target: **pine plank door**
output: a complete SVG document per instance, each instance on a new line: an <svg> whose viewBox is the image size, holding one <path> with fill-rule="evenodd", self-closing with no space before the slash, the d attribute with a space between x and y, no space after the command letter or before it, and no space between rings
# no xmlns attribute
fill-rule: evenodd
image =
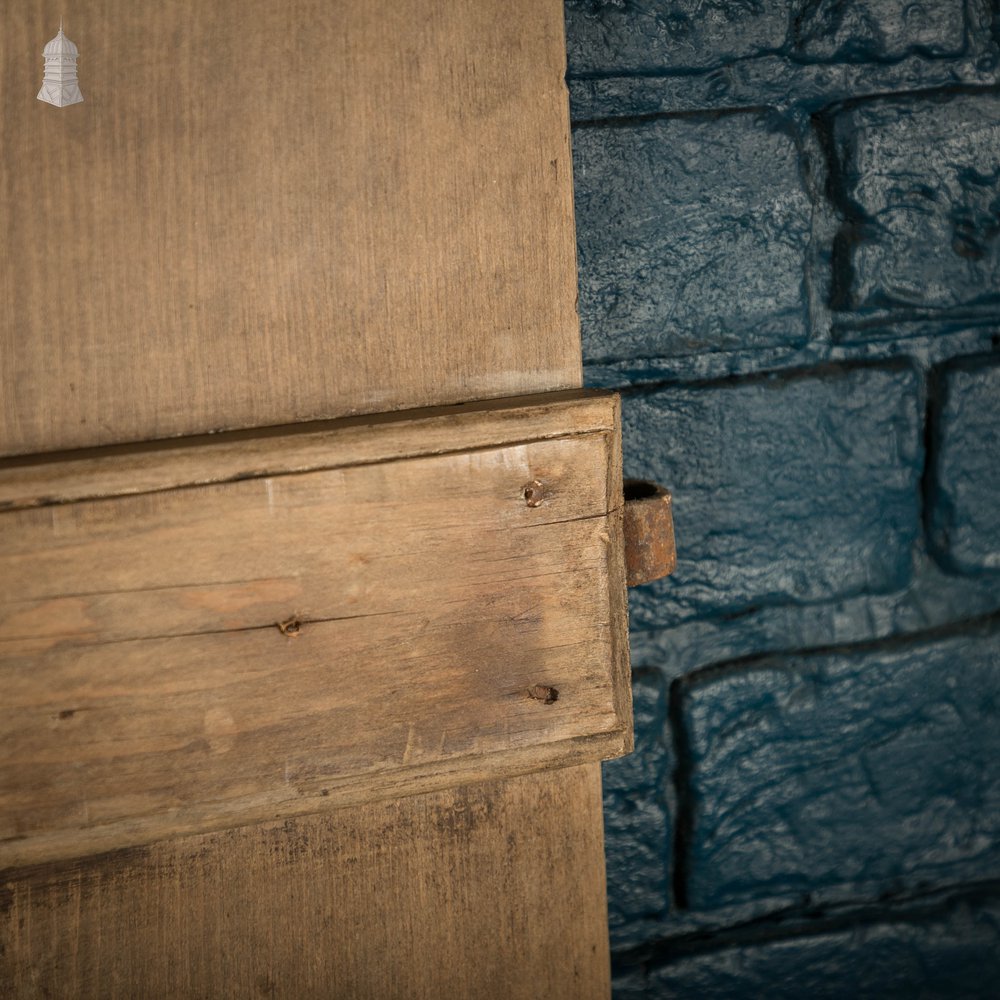
<svg viewBox="0 0 1000 1000"><path fill-rule="evenodd" d="M561 0L408 0L359 4L346 0L78 0L68 7L43 0L3 9L0 58L0 677L0 982L11 997L607 997L609 988L599 761L631 749L631 725L621 532L620 422L616 397L582 391Z"/></svg>

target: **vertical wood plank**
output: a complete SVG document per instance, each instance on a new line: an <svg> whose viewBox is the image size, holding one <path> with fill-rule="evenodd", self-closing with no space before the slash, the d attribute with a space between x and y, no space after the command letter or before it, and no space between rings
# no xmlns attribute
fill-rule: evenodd
<svg viewBox="0 0 1000 1000"><path fill-rule="evenodd" d="M56 0L4 5L0 60L0 456L574 387L580 383L571 172L560 3L431 0L357 3L351 0L76 0L68 10ZM42 51L65 13L67 34L78 47L82 103L59 109L36 99L43 70Z"/></svg>
<svg viewBox="0 0 1000 1000"><path fill-rule="evenodd" d="M0 959L4 996L128 1000L204 997L364 998L374 1000L587 1000L606 997L609 972L603 892L604 869L599 765L587 765L341 810L332 814L182 839L71 863L0 874L0 915L7 938Z"/></svg>
<svg viewBox="0 0 1000 1000"><path fill-rule="evenodd" d="M558 0L407 0L358 4L347 0L74 0L71 12L48 0L4 9L0 75L0 457L571 388L581 383L562 5ZM0 991L18 997L328 997L597 998L610 993L598 763L168 841L127 853L0 873ZM59 110L36 100L44 46L63 15L79 51L83 103ZM617 667L627 680L627 650L621 649Z"/></svg>

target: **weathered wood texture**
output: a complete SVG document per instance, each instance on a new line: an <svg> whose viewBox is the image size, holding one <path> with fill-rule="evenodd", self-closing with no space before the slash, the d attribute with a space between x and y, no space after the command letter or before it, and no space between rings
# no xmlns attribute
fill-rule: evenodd
<svg viewBox="0 0 1000 1000"><path fill-rule="evenodd" d="M87 860L0 874L0 991L4 996L107 1000L183 1000L194 997L348 998L378 1000L597 1000L608 996L609 968L603 886L604 875L599 768L587 765L344 809L332 814L177 840Z"/></svg>
<svg viewBox="0 0 1000 1000"><path fill-rule="evenodd" d="M581 383L561 0L402 0L396 3L341 0L74 0L71 10L43 0L3 8L0 60L0 456L21 455L569 388ZM598 763L432 791L417 769L399 801L384 800L12 871L0 875L0 994L22 997L267 997L600 998L610 993ZM450 429L430 422L400 445L373 455L366 423L328 438L329 427L164 445L106 456L6 462L0 482L9 517L44 535L72 562L93 532L126 555L131 531L157 529L168 576L156 581L148 556L136 557L124 594L100 557L72 603L45 607L63 567L23 573L15 643L37 642L40 666L113 715L116 698L142 697L152 728L120 723L121 760L103 762L137 774L158 755L131 760L139 740L157 741L177 767L151 791L160 809L170 789L248 752L241 771L255 795L289 730L287 708L314 707L304 679L344 684L341 661L315 655L320 636L344 627L381 656L383 617L331 622L305 595L279 542L297 519L295 497L314 509L326 492L285 487L296 477L344 491L352 462L368 475L406 453L447 456L449 475L472 444L461 406ZM230 553L232 559L277 559L284 572L198 578L183 602L181 563L203 570L205 556L173 517L190 496L237 496L264 511L269 481L281 531L256 533ZM592 587L608 594L607 624L625 619L621 561L609 558L605 575L583 580L561 605L541 575L523 581L506 565L509 593L479 591L487 629L464 623L468 640L488 644L519 629L540 650L539 612L575 615ZM218 711L228 683L215 660L199 675L177 658L157 674L160 651L196 637L126 638L155 601L173 630L194 631L221 620L233 650L259 644L269 658L235 663L258 714L230 719ZM408 705L418 707L427 662L406 659L459 621L455 604L424 615L388 649L384 671L361 673L373 689L357 713L375 712L382 750L398 772L407 749L401 710L378 700L386 684L406 682ZM47 790L82 803L73 775L95 776L94 714L60 702L36 716L54 742L28 766L53 769ZM560 721L572 703L563 691L553 704L508 699L498 721L544 720L539 747L478 756L535 768L592 749ZM37 101L42 49L63 15L77 45L84 103L60 110ZM152 658L132 661L138 687L110 688L103 677L67 667L68 643L89 669L105 651L145 641ZM496 416L494 448L530 465L546 437L509 408ZM537 682L539 662L510 662L462 691L477 712L507 682ZM409 767L448 767L449 726L435 719L437 738L411 743ZM461 498L442 488L423 540L461 520ZM321 809L346 793L303 769L291 773ZM510 529L513 564L525 537L584 530L587 521ZM283 637L269 622L292 612L308 619L298 639ZM383 545L375 512L351 551ZM104 803L141 819L149 805L144 795ZM449 685L477 664L449 652ZM624 634L611 627L610 661L625 664ZM104 821L57 811L46 822ZM162 588L145 597L131 586L146 577ZM102 646L86 634L101 628L120 636ZM177 709L178 732L170 732L163 697ZM314 557L311 580L333 591ZM323 530L340 540L343 526L327 517ZM310 553L322 553L320 537L302 534ZM320 693L311 727L330 709ZM606 482L621 487L611 452ZM627 684L613 714L627 717ZM476 552L457 567L476 576ZM191 524L208 538L205 510ZM246 505L232 526L249 531ZM304 760L312 743L281 759ZM229 622L263 624L235 634ZM82 753L67 767L66 745ZM481 746L499 746L495 728Z"/></svg>
<svg viewBox="0 0 1000 1000"><path fill-rule="evenodd" d="M111 496L119 496L283 474L373 464L402 458L450 454L486 447L498 447L577 434L614 433L618 412L606 393L578 389L327 421L322 421L129 445L0 459L0 511ZM619 490L620 482L608 487Z"/></svg>
<svg viewBox="0 0 1000 1000"><path fill-rule="evenodd" d="M492 410L476 409L459 418L465 450L423 455L447 440L448 414L344 429L351 447L339 448L336 427L277 436L262 472L250 472L264 449L251 439L145 454L140 450L75 460L92 498L0 512L0 671L5 686L0 716L0 864L31 863L544 767L618 755L630 748L628 664L617 566L622 562L618 397L589 394L551 404L504 408L497 433ZM161 481L142 495L117 495L134 479L121 468L154 464ZM556 689L556 701L530 696L534 686ZM67 481L57 461L43 465L55 482Z"/></svg>
<svg viewBox="0 0 1000 1000"><path fill-rule="evenodd" d="M580 379L569 140L561 3L432 0L368 3L340 0L214 0L202 4L155 0L75 0L70 11L53 0L4 6L0 64L0 456L296 421L578 386ZM67 35L78 45L83 103L60 109L36 100L43 68L41 51L65 12Z"/></svg>

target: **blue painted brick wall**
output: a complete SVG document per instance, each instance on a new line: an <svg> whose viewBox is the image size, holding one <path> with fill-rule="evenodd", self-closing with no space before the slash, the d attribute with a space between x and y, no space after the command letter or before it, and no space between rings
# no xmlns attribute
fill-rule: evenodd
<svg viewBox="0 0 1000 1000"><path fill-rule="evenodd" d="M720 346L804 343L809 328L805 262L810 244L812 207L802 178L795 136L783 120L766 112L737 112L731 114L666 118L616 127L578 127L574 137L574 166L577 179L577 224L583 237L579 245L580 309L589 322L584 326L585 350L590 358L686 354Z"/></svg>
<svg viewBox="0 0 1000 1000"><path fill-rule="evenodd" d="M654 478L673 488L680 563L673 578L630 592L637 752L605 767L606 840L616 997L995 997L1000 991L1000 272L1000 3L976 0L569 0L565 3L580 268L580 307L588 383L622 390L627 474Z"/></svg>
<svg viewBox="0 0 1000 1000"><path fill-rule="evenodd" d="M707 946L691 940L676 943L670 961L653 965L647 974L634 972L618 977L615 993L617 1000L645 1000L649 997L753 997L771 1000L885 1000L893 998L995 997L1000 974L1000 952L995 945L1000 932L1000 910L994 896L972 890L941 899L927 897L904 914L885 908L871 907L825 919L815 918L808 927L787 928L769 937L744 928Z"/></svg>
<svg viewBox="0 0 1000 1000"><path fill-rule="evenodd" d="M691 789L678 822L684 826L685 900L690 907L708 910L736 903L752 904L855 899L918 889L927 884L958 883L1000 869L1000 634L995 627L959 627L945 636L895 637L876 642L712 666L684 678L678 685L678 716L684 731L684 776ZM766 836L746 836L758 827Z"/></svg>
<svg viewBox="0 0 1000 1000"><path fill-rule="evenodd" d="M910 366L893 361L887 365L838 366L671 385L627 394L623 406L623 442L631 474L668 483L676 495L676 531L683 541L673 577L632 592L631 620L634 627L668 626L693 617L741 613L764 604L806 603L851 593L896 591L907 584L920 529L919 462L923 446L919 378Z"/></svg>
<svg viewBox="0 0 1000 1000"><path fill-rule="evenodd" d="M943 369L938 383L940 410L931 416L935 447L930 472L929 510L932 518L932 546L945 564L957 572L973 573L1000 569L1000 357L961 358Z"/></svg>
<svg viewBox="0 0 1000 1000"><path fill-rule="evenodd" d="M854 309L944 310L1000 303L1000 93L954 94L944 91L915 104L912 97L864 101L834 116L835 160L832 183L835 199L845 217L841 282L843 303Z"/></svg>

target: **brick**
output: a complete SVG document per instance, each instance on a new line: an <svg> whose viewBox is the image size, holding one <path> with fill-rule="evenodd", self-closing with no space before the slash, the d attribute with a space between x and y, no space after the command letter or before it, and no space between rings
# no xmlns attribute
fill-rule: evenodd
<svg viewBox="0 0 1000 1000"><path fill-rule="evenodd" d="M588 360L629 359L770 344L799 344L807 338L808 310L805 271L811 228L811 204L800 173L795 141L779 120L763 112L659 119L636 125L576 129L573 142L580 277L580 304L585 356Z"/></svg>
<svg viewBox="0 0 1000 1000"><path fill-rule="evenodd" d="M727 946L679 958L645 976L616 978L615 998L697 997L701 1000L727 1000L765 997L769 1000L845 1000L885 1000L889 998L962 998L966 1000L994 1000L1000 975L1000 901L993 899L978 900L961 901L942 913L876 921L829 931Z"/></svg>
<svg viewBox="0 0 1000 1000"><path fill-rule="evenodd" d="M798 2L792 30L793 50L798 57L819 61L854 62L897 60L914 53L935 57L957 57L964 52L966 26L963 0L852 0L848 4L842 0Z"/></svg>
<svg viewBox="0 0 1000 1000"><path fill-rule="evenodd" d="M918 492L922 461L922 423L917 403L918 382L912 370L902 366L834 367L776 377L756 377L665 388L654 392L626 395L622 403L627 475L656 479L672 490L679 566L669 579L629 591L632 626L639 628L666 626L685 619L737 613L757 605L810 602L861 593L886 593L906 586L920 523Z"/></svg>
<svg viewBox="0 0 1000 1000"><path fill-rule="evenodd" d="M622 117L769 106L788 110L796 117L819 113L839 102L876 95L898 94L964 86L980 88L994 87L1000 80L1000 62L992 36L985 31L973 37L973 46L958 59L927 58L921 54L872 62L821 62L801 56L790 58L780 55L737 61L711 71L673 74L666 70L630 75L569 77L571 118L578 123ZM986 0L972 0L971 9L980 9Z"/></svg>
<svg viewBox="0 0 1000 1000"><path fill-rule="evenodd" d="M996 875L1000 863L1000 633L996 620L951 636L891 642L833 652L775 658L718 668L686 686L683 702L692 810L685 864L689 906L705 910L748 901L855 898Z"/></svg>
<svg viewBox="0 0 1000 1000"><path fill-rule="evenodd" d="M602 770L604 795L605 844L611 947L627 947L641 942L646 931L644 921L660 919L667 908L669 878L670 828L666 796L673 764L666 736L666 694L661 675L646 674L635 678L633 688L635 751L629 756L604 763Z"/></svg>
<svg viewBox="0 0 1000 1000"><path fill-rule="evenodd" d="M836 279L840 285L837 306L850 309L893 308L942 309L989 305L1000 300L1000 94L984 93L951 95L932 100L918 96L866 102L837 116L833 129L835 156L834 176L838 200L850 221L843 233Z"/></svg>
<svg viewBox="0 0 1000 1000"><path fill-rule="evenodd" d="M844 63L897 60L913 54L935 57L956 57L964 53L966 28L963 0L850 0L668 0L567 0L565 7L570 75L648 73L685 73L716 68L740 60L778 56L800 60Z"/></svg>
<svg viewBox="0 0 1000 1000"><path fill-rule="evenodd" d="M957 362L943 372L940 381L943 399L938 421L937 453L932 464L933 476L931 492L934 546L954 568L967 573L1000 568L1000 441L1000 359L979 359Z"/></svg>
<svg viewBox="0 0 1000 1000"><path fill-rule="evenodd" d="M667 69L674 71L711 68L733 60L768 54L784 45L788 31L790 10L798 5L791 0L683 0L567 0L565 7L569 73L646 72Z"/></svg>

